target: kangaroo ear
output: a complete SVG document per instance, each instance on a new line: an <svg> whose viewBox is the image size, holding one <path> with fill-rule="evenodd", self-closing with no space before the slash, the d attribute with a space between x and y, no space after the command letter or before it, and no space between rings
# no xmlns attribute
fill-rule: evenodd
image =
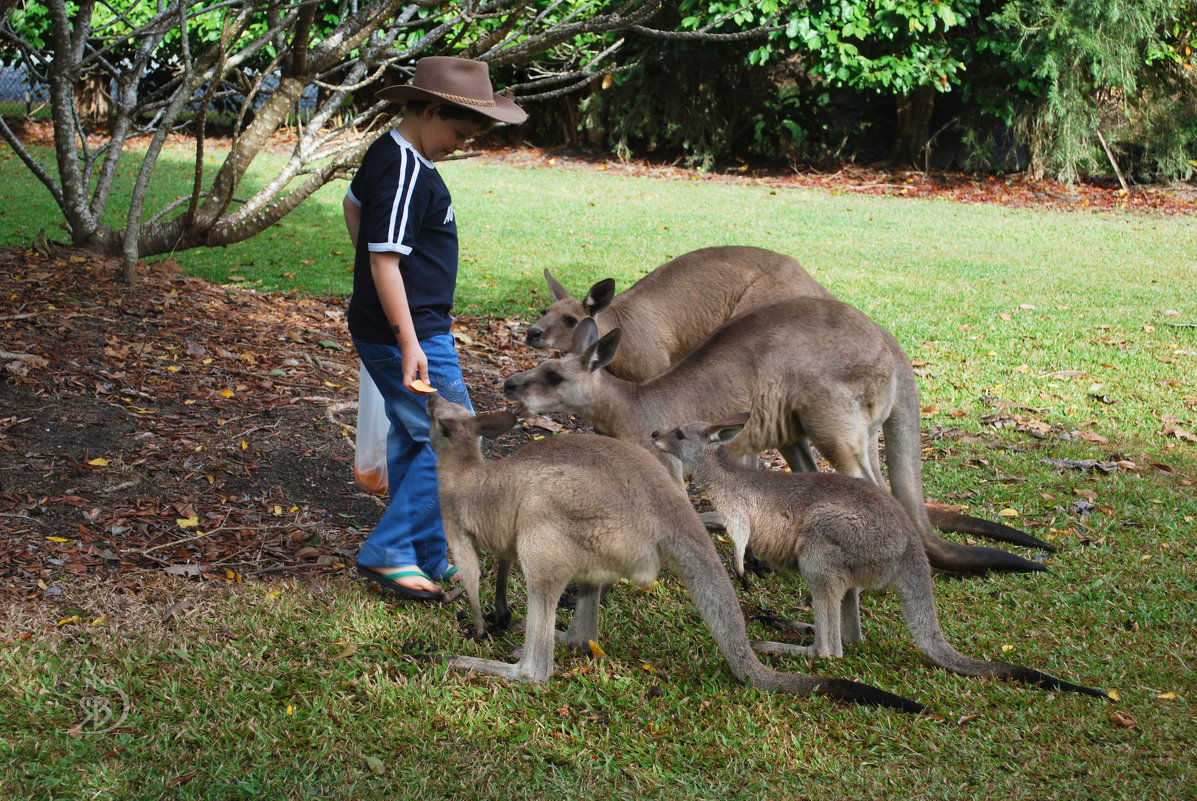
<svg viewBox="0 0 1197 801"><path fill-rule="evenodd" d="M503 411L481 414L476 417L476 425L479 434L488 439L494 439L512 429L518 421L517 417L510 412Z"/></svg>
<svg viewBox="0 0 1197 801"><path fill-rule="evenodd" d="M610 364L616 354L622 335L621 329L616 328L609 332L596 342L586 352L583 357L587 370L592 373L605 367ZM592 318L587 318L588 322Z"/></svg>
<svg viewBox="0 0 1197 801"><path fill-rule="evenodd" d="M729 418L713 425L707 429L709 441L719 443L727 443L742 431L750 417L750 413L743 413Z"/></svg>
<svg viewBox="0 0 1197 801"><path fill-rule="evenodd" d="M611 302L615 294L615 281L611 278L607 278L593 285L583 301L583 307L591 317L604 310Z"/></svg>
<svg viewBox="0 0 1197 801"><path fill-rule="evenodd" d="M561 283L556 280L547 268L543 272L550 291L550 293L555 301L570 297L568 292Z"/></svg>
<svg viewBox="0 0 1197 801"><path fill-rule="evenodd" d="M583 353L594 344L598 339L597 325L592 318L587 317L581 320L575 328L572 337L571 352L579 354Z"/></svg>

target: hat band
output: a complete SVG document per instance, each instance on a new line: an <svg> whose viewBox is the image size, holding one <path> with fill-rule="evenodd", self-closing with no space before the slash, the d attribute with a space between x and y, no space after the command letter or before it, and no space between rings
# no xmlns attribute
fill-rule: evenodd
<svg viewBox="0 0 1197 801"><path fill-rule="evenodd" d="M470 98L454 94L442 92L433 92L446 100L459 104L483 107L492 107L496 105L495 100L482 100L474 98Z"/></svg>

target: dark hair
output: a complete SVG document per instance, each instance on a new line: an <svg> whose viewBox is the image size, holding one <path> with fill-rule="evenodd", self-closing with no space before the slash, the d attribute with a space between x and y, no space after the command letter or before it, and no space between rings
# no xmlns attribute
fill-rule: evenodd
<svg viewBox="0 0 1197 801"><path fill-rule="evenodd" d="M495 120L469 108L449 103L440 103L436 113L441 119L456 120L466 120L482 126L483 131L488 130L495 125ZM408 100L404 106L404 115L419 116L429 106L435 101L421 100Z"/></svg>

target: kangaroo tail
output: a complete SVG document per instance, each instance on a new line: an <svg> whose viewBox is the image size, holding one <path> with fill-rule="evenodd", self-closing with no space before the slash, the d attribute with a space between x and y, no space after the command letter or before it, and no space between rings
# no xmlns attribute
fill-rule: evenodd
<svg viewBox="0 0 1197 801"><path fill-rule="evenodd" d="M895 402L889 416L883 423L888 471L893 494L906 511L919 533L931 564L937 568L954 572L974 574L990 571L1019 572L1045 571L1045 565L994 548L960 545L943 540L932 528L926 509L921 473L921 452L918 389L908 358L895 339L889 337L894 363Z"/></svg>
<svg viewBox="0 0 1197 801"><path fill-rule="evenodd" d="M930 566L920 554L908 552L906 559L907 569L901 570L896 578L894 586L900 597L907 625L920 650L934 663L960 675L987 677L1041 687L1046 690L1056 690L1079 693L1099 697L1107 697L1106 692L1061 680L1040 671L1014 664L973 659L960 653L946 641L939 625L934 604Z"/></svg>
<svg viewBox="0 0 1197 801"><path fill-rule="evenodd" d="M966 515L926 506L926 511L931 524L939 530L980 536L993 540L1053 552L1057 550L1055 546L1022 531L1006 525Z"/></svg>
<svg viewBox="0 0 1197 801"><path fill-rule="evenodd" d="M661 551L683 578L694 602L733 674L741 681L745 681L762 690L806 696L815 695L914 712L922 711L924 707L918 703L867 685L851 681L775 671L760 663L748 642L743 614L732 584L702 524L695 518L693 525L677 530L675 539L661 542Z"/></svg>
<svg viewBox="0 0 1197 801"><path fill-rule="evenodd" d="M926 709L922 704L868 685L849 680L814 677L806 677L816 682L812 694L834 699L869 705L884 707L917 714Z"/></svg>
<svg viewBox="0 0 1197 801"><path fill-rule="evenodd" d="M999 549L982 546L969 546L951 542L930 531L920 531L920 538L932 566L939 569L966 574L981 574L989 571L1008 572L1038 572L1048 570L1045 565Z"/></svg>

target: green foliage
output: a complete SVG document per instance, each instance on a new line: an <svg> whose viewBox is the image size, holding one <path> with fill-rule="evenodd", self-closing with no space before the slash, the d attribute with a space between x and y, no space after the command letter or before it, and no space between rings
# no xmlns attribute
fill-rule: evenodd
<svg viewBox="0 0 1197 801"><path fill-rule="evenodd" d="M1037 172L1051 171L1069 180L1097 169L1104 156L1098 148L1098 132L1111 142L1135 143L1135 132L1150 136L1144 142L1156 167L1173 176L1191 174L1191 168L1183 169L1185 149L1197 146L1194 135L1192 57L1187 40L1192 36L1195 6L1168 0L1008 0L994 21L1018 43L1010 54L1011 61L1042 86L1042 100L1036 104L1026 126ZM1170 124L1161 126L1169 113L1159 105L1177 106L1182 101Z"/></svg>
<svg viewBox="0 0 1197 801"><path fill-rule="evenodd" d="M834 84L904 96L924 86L946 91L961 81L965 66L961 58L963 25L978 14L979 0L956 0L949 2L934 0L815 0L794 15L786 32L803 53L812 70Z"/></svg>

